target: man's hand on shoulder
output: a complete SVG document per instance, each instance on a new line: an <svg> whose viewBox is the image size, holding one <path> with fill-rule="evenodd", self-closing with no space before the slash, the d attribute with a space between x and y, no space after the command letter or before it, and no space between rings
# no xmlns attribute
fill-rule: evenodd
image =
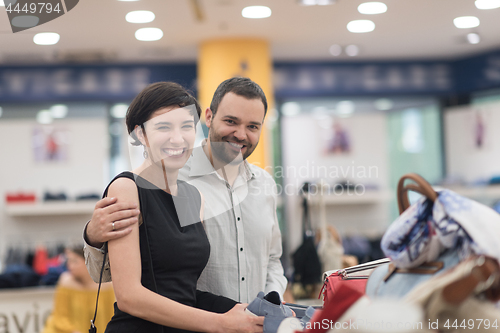
<svg viewBox="0 0 500 333"><path fill-rule="evenodd" d="M131 226L138 221L138 217L140 212L137 208L137 204L122 202L118 203L116 198L111 197L111 198L106 197L97 202L92 217L85 230L85 239L88 244L99 249L106 242L110 240L120 238L130 233L132 230Z"/></svg>

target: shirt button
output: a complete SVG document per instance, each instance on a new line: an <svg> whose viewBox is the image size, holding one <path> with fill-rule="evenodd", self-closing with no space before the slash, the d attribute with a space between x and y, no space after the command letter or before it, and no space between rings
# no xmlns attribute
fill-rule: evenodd
<svg viewBox="0 0 500 333"><path fill-rule="evenodd" d="M243 248L240 248L240 251L243 251Z"/></svg>
<svg viewBox="0 0 500 333"><path fill-rule="evenodd" d="M246 280L244 279L246 278L242 277L242 281Z"/></svg>
<svg viewBox="0 0 500 333"><path fill-rule="evenodd" d="M240 217L237 217L237 220L240 221Z"/></svg>

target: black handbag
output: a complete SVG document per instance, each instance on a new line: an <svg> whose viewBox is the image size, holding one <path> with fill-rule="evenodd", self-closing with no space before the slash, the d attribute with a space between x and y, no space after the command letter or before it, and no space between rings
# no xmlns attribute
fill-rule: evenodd
<svg viewBox="0 0 500 333"><path fill-rule="evenodd" d="M303 242L293 254L294 274L294 282L300 282L304 288L308 285L316 284L321 282L322 272L322 267L316 248L315 241L310 218L307 196L309 188L309 184L305 183L301 191L303 196L302 200L303 210Z"/></svg>

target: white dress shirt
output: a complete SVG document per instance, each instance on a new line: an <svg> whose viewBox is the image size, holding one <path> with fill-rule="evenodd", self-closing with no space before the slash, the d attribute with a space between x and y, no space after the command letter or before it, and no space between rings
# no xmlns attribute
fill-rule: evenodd
<svg viewBox="0 0 500 333"><path fill-rule="evenodd" d="M240 164L239 173L231 187L214 169L201 146L193 149L192 155L179 173L179 178L197 187L204 197L204 224L211 247L210 258L198 281L198 289L227 297L243 303L248 303L256 297L259 291L268 292L274 290L283 296L287 283L280 260L282 252L281 236L276 214L276 185L272 177L264 170L245 161ZM86 264L94 280L98 281L103 258L101 249L97 249L85 244ZM110 280L108 265L103 278L105 282Z"/></svg>

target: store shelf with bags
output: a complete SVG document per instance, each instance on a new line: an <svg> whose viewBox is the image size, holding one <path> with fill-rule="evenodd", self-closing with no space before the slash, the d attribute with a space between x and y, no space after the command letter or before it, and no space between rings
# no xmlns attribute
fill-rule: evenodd
<svg viewBox="0 0 500 333"><path fill-rule="evenodd" d="M83 215L92 214L96 203L93 199L86 201L78 201L74 202L70 201L50 202L24 203L12 203L4 205L7 215L14 217L39 216L69 215Z"/></svg>

